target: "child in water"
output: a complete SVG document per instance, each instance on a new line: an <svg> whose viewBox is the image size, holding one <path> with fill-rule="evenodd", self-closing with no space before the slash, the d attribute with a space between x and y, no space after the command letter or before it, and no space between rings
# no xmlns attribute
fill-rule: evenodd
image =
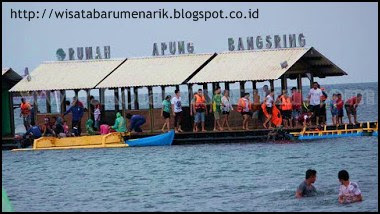
<svg viewBox="0 0 380 214"><path fill-rule="evenodd" d="M340 170L338 174L338 178L341 185L339 189L339 195L338 199L339 203L343 204L344 203L351 203L355 202L362 201L362 197L361 192L357 183L355 182L350 182L349 179L349 175L347 171L345 170Z"/></svg>

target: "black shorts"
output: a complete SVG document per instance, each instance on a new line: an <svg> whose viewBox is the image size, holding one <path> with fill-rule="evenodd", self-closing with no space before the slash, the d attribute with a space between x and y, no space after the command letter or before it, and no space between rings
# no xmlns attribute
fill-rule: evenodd
<svg viewBox="0 0 380 214"><path fill-rule="evenodd" d="M353 106L347 105L345 105L345 107L347 114L348 116L348 114L352 115L356 115L356 110Z"/></svg>
<svg viewBox="0 0 380 214"><path fill-rule="evenodd" d="M272 107L266 107L266 110L269 115L272 115Z"/></svg>
<svg viewBox="0 0 380 214"><path fill-rule="evenodd" d="M163 116L165 119L170 118L170 113L169 113L165 111L163 111Z"/></svg>
<svg viewBox="0 0 380 214"><path fill-rule="evenodd" d="M310 107L312 108L310 108L313 113L314 118L315 117L319 117L320 115L320 105L311 105Z"/></svg>
<svg viewBox="0 0 380 214"><path fill-rule="evenodd" d="M222 114L225 115L229 115L231 113L228 111L222 111Z"/></svg>
<svg viewBox="0 0 380 214"><path fill-rule="evenodd" d="M283 109L282 114L283 119L291 119L292 114L292 110L284 110Z"/></svg>
<svg viewBox="0 0 380 214"><path fill-rule="evenodd" d="M338 117L343 117L344 115L343 107L342 109L338 109Z"/></svg>
<svg viewBox="0 0 380 214"><path fill-rule="evenodd" d="M252 116L254 114L251 112L241 112L242 117L243 115L247 115Z"/></svg>

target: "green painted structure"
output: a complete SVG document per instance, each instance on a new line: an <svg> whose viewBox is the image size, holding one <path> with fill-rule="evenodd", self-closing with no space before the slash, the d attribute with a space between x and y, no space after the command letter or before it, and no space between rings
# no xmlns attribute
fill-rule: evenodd
<svg viewBox="0 0 380 214"><path fill-rule="evenodd" d="M6 69L2 69L2 90L1 94L2 102L2 137L9 136L13 136L14 134L13 107L13 103L12 99L11 94L9 91L12 87L22 79L23 78L12 69L10 68L4 68Z"/></svg>

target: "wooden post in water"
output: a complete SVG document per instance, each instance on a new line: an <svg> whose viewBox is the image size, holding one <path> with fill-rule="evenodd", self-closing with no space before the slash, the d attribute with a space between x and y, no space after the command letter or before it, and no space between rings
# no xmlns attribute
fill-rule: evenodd
<svg viewBox="0 0 380 214"><path fill-rule="evenodd" d="M51 95L50 90L47 90L46 93L46 101L47 113L51 113Z"/></svg>
<svg viewBox="0 0 380 214"><path fill-rule="evenodd" d="M125 88L123 88L125 87L121 88L122 104L122 113L124 119L126 115L126 111L125 100L126 102L125 95Z"/></svg>
<svg viewBox="0 0 380 214"><path fill-rule="evenodd" d="M153 91L151 86L148 86L148 90L149 102L149 107L150 123L150 130L152 134L153 132L154 125L154 121L153 108L154 108L153 103Z"/></svg>
<svg viewBox="0 0 380 214"><path fill-rule="evenodd" d="M133 87L134 97L134 109L137 110L139 109L138 96L138 88L137 87Z"/></svg>
<svg viewBox="0 0 380 214"><path fill-rule="evenodd" d="M127 94L128 96L127 100L128 104L128 109L131 110L132 109L131 96L131 88L127 88Z"/></svg>
<svg viewBox="0 0 380 214"><path fill-rule="evenodd" d="M114 88L114 100L115 108L115 112L119 112L120 108L119 107L119 92L117 87L115 90Z"/></svg>
<svg viewBox="0 0 380 214"><path fill-rule="evenodd" d="M225 82L225 90L230 90L230 83L229 82Z"/></svg>

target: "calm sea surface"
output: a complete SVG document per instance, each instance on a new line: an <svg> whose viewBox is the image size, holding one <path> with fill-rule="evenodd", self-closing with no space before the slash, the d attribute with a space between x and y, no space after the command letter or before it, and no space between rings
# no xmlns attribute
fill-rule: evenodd
<svg viewBox="0 0 380 214"><path fill-rule="evenodd" d="M245 143L191 145L113 149L97 149L54 151L20 152L2 151L2 185L8 194L15 211L378 211L378 137L355 137L329 140L319 140L286 144L272 143ZM359 121L378 120L378 83L356 84L330 86L337 90L361 90L364 96L364 102L359 111ZM340 169L346 169L349 173L352 181L358 182L364 198L363 202L341 206L337 201L339 185L337 174ZM315 186L318 192L317 196L299 200L294 197L296 188L303 181L307 168L317 169L317 179Z"/></svg>

